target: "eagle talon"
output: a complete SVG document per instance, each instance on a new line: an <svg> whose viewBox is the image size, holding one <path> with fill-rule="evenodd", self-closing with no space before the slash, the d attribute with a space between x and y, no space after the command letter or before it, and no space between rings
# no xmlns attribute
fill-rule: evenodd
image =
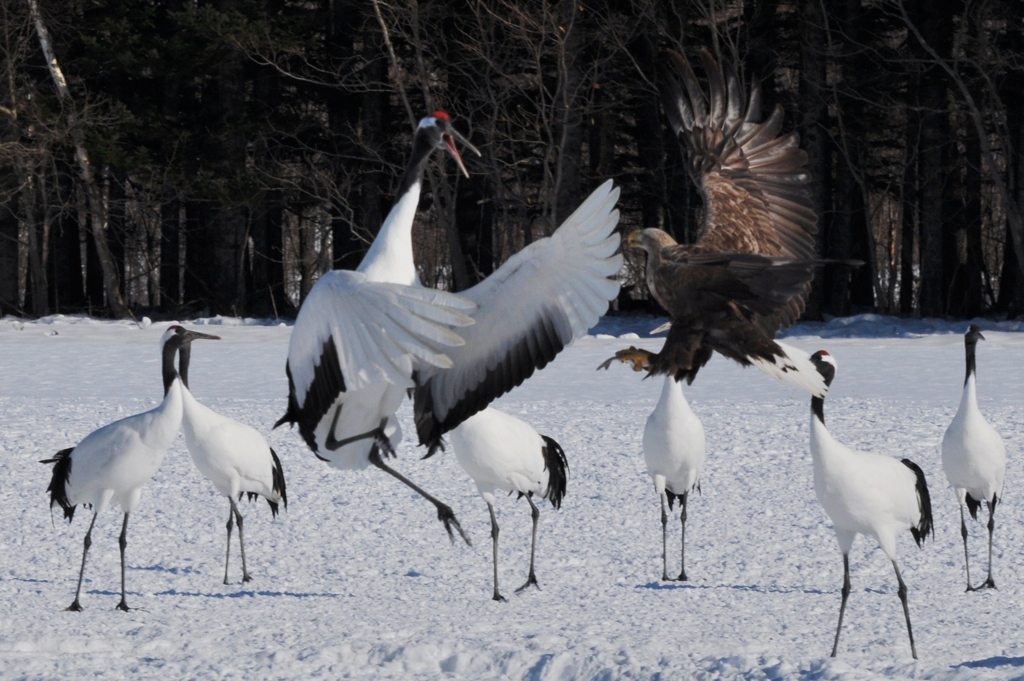
<svg viewBox="0 0 1024 681"><path fill-rule="evenodd" d="M617 360L623 363L631 364L634 371L638 372L651 370L652 360L653 355L649 351L630 346L628 349L617 351L614 356L610 358L597 367L600 369L608 369L612 362Z"/></svg>

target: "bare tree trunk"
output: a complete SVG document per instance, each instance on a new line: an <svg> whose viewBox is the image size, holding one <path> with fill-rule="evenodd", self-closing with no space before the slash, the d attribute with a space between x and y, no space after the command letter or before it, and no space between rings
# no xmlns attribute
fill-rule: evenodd
<svg viewBox="0 0 1024 681"><path fill-rule="evenodd" d="M16 214L12 207L17 205L17 195L7 202L0 203L0 316L18 313L19 286L18 275L18 256L19 222Z"/></svg>
<svg viewBox="0 0 1024 681"><path fill-rule="evenodd" d="M962 97L975 131L983 160L997 188L1006 217L1012 239L1009 245L1013 248L1019 266L1024 274L1024 212L1021 205L1012 194L997 161L995 154L990 144L988 132L985 128L983 115L963 78L950 62L942 43L934 39L928 29L935 16L951 16L953 14L932 6L927 7L927 21L915 23L909 16L902 0L900 0L899 7L905 22L926 53L934 59L936 69L942 69L950 78ZM945 38L940 34L940 40Z"/></svg>
<svg viewBox="0 0 1024 681"><path fill-rule="evenodd" d="M905 161L905 168L902 185L902 230L900 246L900 279L899 308L901 316L910 317L914 311L914 270L915 238L918 222L918 165L920 145L920 124L915 95L917 90L916 82L912 80L907 86Z"/></svg>
<svg viewBox="0 0 1024 681"><path fill-rule="evenodd" d="M34 317L45 317L49 312L47 297L47 283L45 262L43 254L43 245L45 241L39 221L39 211L36 203L38 195L37 180L33 175L25 189L21 194L22 210L28 234L28 282L26 298L26 307Z"/></svg>
<svg viewBox="0 0 1024 681"><path fill-rule="evenodd" d="M801 146L808 154L807 170L811 178L808 188L812 206L818 217L816 243L817 252L823 254L827 252L830 227L835 220L835 214L826 210L826 182L830 175L830 156L826 128L828 121L826 93L826 55L828 48L823 8L820 0L801 0L799 11L800 21L800 74L799 93L801 120L800 125ZM837 279L834 273L823 271L814 279L804 316L811 319L821 319L823 312L842 314L836 307L848 307L845 281L839 282L844 293L842 301L825 300L826 279ZM848 277L847 267L837 275L844 278ZM848 172L840 163L837 172ZM838 257L850 257L847 253Z"/></svg>
<svg viewBox="0 0 1024 681"><path fill-rule="evenodd" d="M108 220L84 142L82 131L76 124L73 113L69 118L69 126L75 148L75 155L79 168L79 176L86 189L92 220L92 230L98 258L102 269L104 289L109 310L111 315L118 318L127 316L128 311L120 291L120 278L108 245L105 232ZM50 74L54 82L60 99L68 105L73 107L73 101L65 79L52 48L50 37L40 13L37 0L28 0L31 15Z"/></svg>
<svg viewBox="0 0 1024 681"><path fill-rule="evenodd" d="M943 207L946 189L946 147L949 143L950 131L946 79L939 64L929 65L921 75L918 99L921 107L920 170L920 237L919 258L920 274L919 307L922 316L938 317L945 313L947 283L943 279L943 230L945 219ZM952 16L948 1L938 6L918 6L919 22L929 44L934 45L941 55L948 55L952 47Z"/></svg>

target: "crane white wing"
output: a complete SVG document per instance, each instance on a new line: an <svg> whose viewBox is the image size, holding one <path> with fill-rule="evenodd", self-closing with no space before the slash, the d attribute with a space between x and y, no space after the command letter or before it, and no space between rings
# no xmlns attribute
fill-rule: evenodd
<svg viewBox="0 0 1024 681"><path fill-rule="evenodd" d="M313 430L341 392L358 390L371 384L388 383L404 388L414 387L411 378L414 364L450 368L449 349L463 345L464 340L452 327L470 326L475 322L468 314L476 308L474 303L460 296L433 289L370 281L363 273L335 269L321 277L304 301L291 336L286 371L289 378L289 409L278 423L299 423L301 429Z"/></svg>
<svg viewBox="0 0 1024 681"><path fill-rule="evenodd" d="M420 443L429 445L432 454L440 444L441 436L546 365L566 346L593 327L619 292L619 282L612 279L623 263L618 250L621 236L614 232L620 215L614 208L620 192L609 180L594 191L551 237L540 239L515 255L484 281L461 294L478 305L472 314L476 324L463 332L465 344L448 352L454 366L447 368L436 365L416 370L415 415Z"/></svg>

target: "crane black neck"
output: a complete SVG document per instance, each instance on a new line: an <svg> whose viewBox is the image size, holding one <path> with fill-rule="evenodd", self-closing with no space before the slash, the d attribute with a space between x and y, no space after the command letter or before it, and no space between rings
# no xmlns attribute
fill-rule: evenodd
<svg viewBox="0 0 1024 681"><path fill-rule="evenodd" d="M823 355L828 355L824 351L820 351L811 356L811 360L824 381L826 389L830 387L835 375L835 363L823 359ZM811 402L811 408L812 412L824 426L824 415L823 411L824 397L813 396Z"/></svg>
<svg viewBox="0 0 1024 681"><path fill-rule="evenodd" d="M184 343L179 350L179 366L178 373L183 385L186 389L189 388L188 375L188 371L190 362L191 344L189 343Z"/></svg>
<svg viewBox="0 0 1024 681"><path fill-rule="evenodd" d="M415 184L421 183L424 170L429 158L436 147L432 138L438 131L425 126L417 129L414 136L412 152L409 162L400 181L397 193L398 197L404 196Z"/></svg>
<svg viewBox="0 0 1024 681"><path fill-rule="evenodd" d="M811 408L812 412L823 425L824 423L824 416L823 411L824 397L813 396L811 402Z"/></svg>
<svg viewBox="0 0 1024 681"><path fill-rule="evenodd" d="M162 369L165 397L169 391L172 384L179 376L174 364L175 355L181 345L176 338L170 338L164 345L162 349Z"/></svg>
<svg viewBox="0 0 1024 681"><path fill-rule="evenodd" d="M965 386L972 375L976 374L976 351L977 339L969 336L965 339L966 361Z"/></svg>

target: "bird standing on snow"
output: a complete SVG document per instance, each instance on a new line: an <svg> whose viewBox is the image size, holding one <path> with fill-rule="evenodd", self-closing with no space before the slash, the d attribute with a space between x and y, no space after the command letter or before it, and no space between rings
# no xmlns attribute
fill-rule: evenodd
<svg viewBox="0 0 1024 681"><path fill-rule="evenodd" d="M823 411L824 397L812 397L811 405L810 447L813 461L814 485L817 498L832 521L843 557L844 575L841 606L832 655L836 655L847 600L850 591L849 552L858 533L873 536L892 563L898 580L898 594L904 611L913 658L917 659L907 600L907 590L896 561L897 534L906 529L910 530L918 546L933 531L930 498L924 474L918 466L908 459L897 460L887 456L853 450L834 439L825 426ZM835 376L836 364L831 355L823 350L810 356L828 387Z"/></svg>
<svg viewBox="0 0 1024 681"><path fill-rule="evenodd" d="M779 136L784 113L779 105L765 122L760 120L760 91L755 85L747 101L733 72L725 75L706 50L700 52L708 80L709 97L705 96L687 60L675 52L666 52L660 66L664 106L672 127L686 147L686 168L704 198L704 219L696 243L682 246L660 228L629 234L628 246L646 251L646 281L649 291L671 316L671 328L662 350L657 354L633 347L618 352L613 359L631 362L635 370L686 378L690 384L715 351L745 366L753 365L769 375L821 396L824 387L806 353L773 340L780 326L790 326L803 312L814 269L821 261L813 260L817 219L808 191L807 155L800 147L797 133Z"/></svg>
<svg viewBox="0 0 1024 681"><path fill-rule="evenodd" d="M499 591L498 564L498 541L499 531L494 508L496 490L518 492L520 497L525 496L531 508L533 524L529 573L527 580L516 592L521 591L531 585L537 586L534 567L539 511L532 499L535 493L549 500L555 509L559 509L566 490L568 466L564 452L558 443L550 437L540 435L527 423L493 408L488 407L467 419L452 431L450 437L459 464L474 481L481 496L487 504L490 515L493 545L493 600L504 601Z"/></svg>
<svg viewBox="0 0 1024 681"><path fill-rule="evenodd" d="M300 435L318 458L339 469L361 470L372 464L412 488L436 507L438 516L451 538L455 529L469 543L451 508L384 463L382 456L391 456L402 435L395 414L407 391L415 386L413 372L427 366L452 366L447 351L465 342L452 328L474 324L467 314L475 304L459 296L418 286L411 236L425 166L434 150L445 149L466 173L454 142L458 141L479 154L451 125L448 114L439 111L421 120L414 134L412 156L399 184L398 199L356 271L333 270L320 277L301 306L290 340L286 369L289 385L288 410L275 425L298 424Z"/></svg>
<svg viewBox="0 0 1024 681"><path fill-rule="evenodd" d="M235 504L246 492L250 500L261 495L267 500L273 516L277 515L279 502L288 508L284 475L278 456L258 431L249 426L217 413L198 402L190 393L188 380L191 346L190 338L182 344L179 353L179 373L183 388L183 426L187 448L198 470L212 482L217 490L228 498L230 505L227 532L224 584L229 584L228 573L232 527L237 518L244 583L252 579L247 569L243 530L243 518Z"/></svg>
<svg viewBox="0 0 1024 681"><path fill-rule="evenodd" d="M111 504L117 504L125 511L119 541L121 564L121 599L117 608L127 612L125 588L125 561L126 537L129 514L137 508L143 487L158 470L168 449L177 436L182 420L183 406L182 387L174 360L179 348L195 339L218 339L218 337L187 330L174 324L161 336L161 345L164 398L157 408L113 422L90 433L75 447L63 450L41 463L55 464L48 490L51 496L50 508L56 503L62 508L66 519L72 521L77 504L90 505L94 513L85 537L81 567L74 601L66 610L82 611L79 599L87 554L91 544L91 533L97 516Z"/></svg>
<svg viewBox="0 0 1024 681"><path fill-rule="evenodd" d="M646 464L661 502L661 520L663 528L663 580L668 581L667 568L667 525L668 517L665 510L666 498L670 511L676 498L680 504L681 542L681 568L677 581L686 581L685 560L685 532L688 496L691 491L700 489L700 478L705 460L705 435L701 422L691 409L683 393L681 383L669 375L665 378L660 400L646 422L643 438L643 451Z"/></svg>
<svg viewBox="0 0 1024 681"><path fill-rule="evenodd" d="M994 512L997 502L1002 498L1006 464L1005 445L1001 436L985 419L978 408L977 397L975 352L978 340L985 340L977 324L971 324L965 336L966 358L966 376L960 405L943 438L941 449L943 469L958 498L967 577L967 591L995 588L992 572L992 540L994 528ZM964 517L963 506L966 501L972 519L977 519L977 511L983 500L989 508L988 532L989 536L988 555L988 576L983 584L976 588L971 586L967 541L968 533Z"/></svg>

